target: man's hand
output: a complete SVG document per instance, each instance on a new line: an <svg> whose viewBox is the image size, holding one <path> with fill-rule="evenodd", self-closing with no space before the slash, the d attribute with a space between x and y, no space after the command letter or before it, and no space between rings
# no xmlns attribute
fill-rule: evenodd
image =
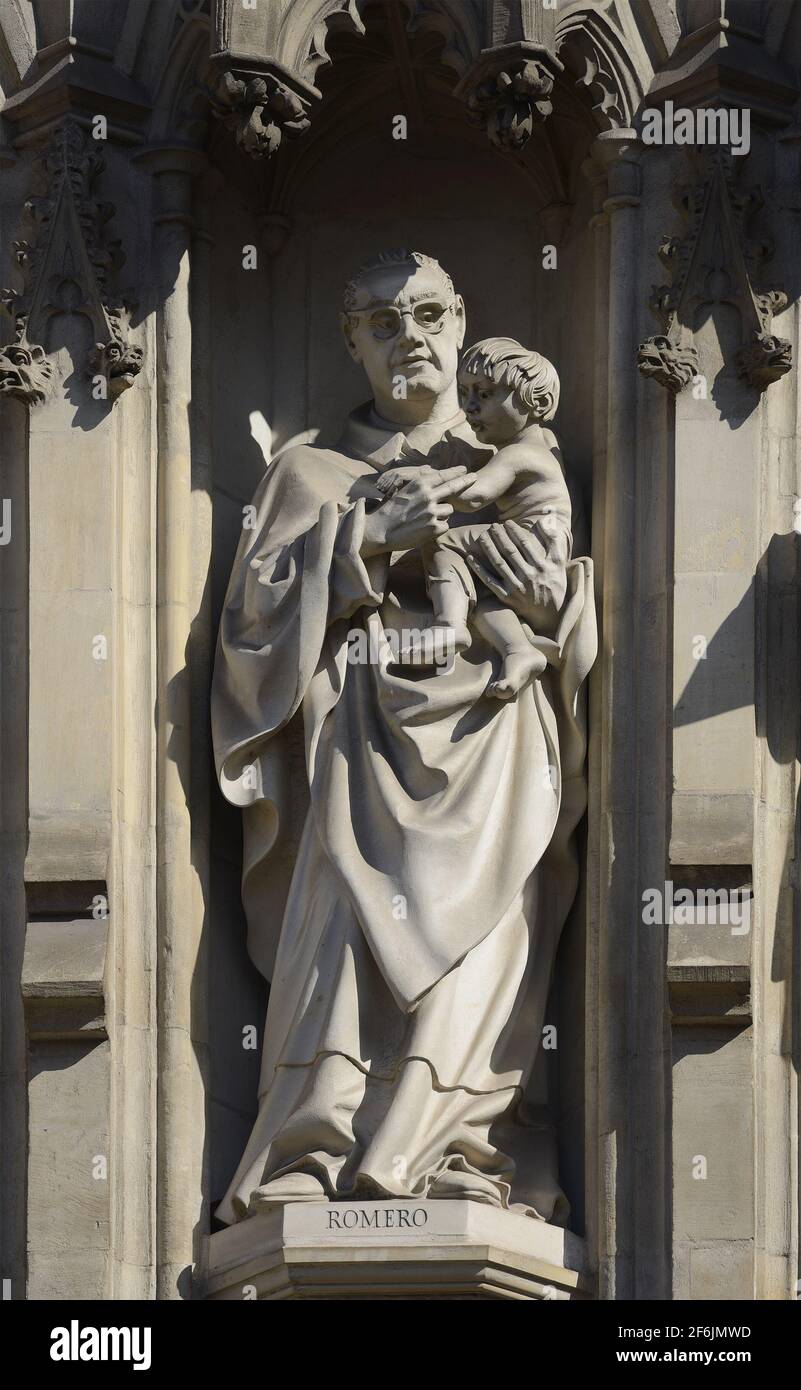
<svg viewBox="0 0 801 1390"><path fill-rule="evenodd" d="M477 554L468 554L467 560L472 571L495 596L529 622L541 633L553 629L566 597L567 582L566 569L569 542L565 530L552 518L545 518L536 524L539 536L512 520L494 524L476 542Z"/></svg>
<svg viewBox="0 0 801 1390"><path fill-rule="evenodd" d="M455 507L446 499L458 496L469 480L468 470L462 466L438 470L422 464L412 479L408 481L390 498L366 517L361 552L364 557L388 551L417 548L434 539L445 531Z"/></svg>

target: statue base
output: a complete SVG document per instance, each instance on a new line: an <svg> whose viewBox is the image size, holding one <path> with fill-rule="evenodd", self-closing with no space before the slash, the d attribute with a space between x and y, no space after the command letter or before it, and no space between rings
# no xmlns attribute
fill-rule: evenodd
<svg viewBox="0 0 801 1390"><path fill-rule="evenodd" d="M586 1272L584 1241L555 1226L471 1200L389 1201L295 1202L254 1216L211 1237L206 1297L216 1300L343 1299L451 1299L575 1300L593 1298L592 1283Z"/></svg>

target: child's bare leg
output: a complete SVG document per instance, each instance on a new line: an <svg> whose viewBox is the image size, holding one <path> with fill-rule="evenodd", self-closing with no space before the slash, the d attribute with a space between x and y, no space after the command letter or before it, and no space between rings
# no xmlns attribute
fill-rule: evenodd
<svg viewBox="0 0 801 1390"><path fill-rule="evenodd" d="M470 644L470 635L467 625L470 600L456 568L459 561L443 547L433 546L424 556L428 592L433 609L435 626L450 629L449 640L456 651L467 649Z"/></svg>
<svg viewBox="0 0 801 1390"><path fill-rule="evenodd" d="M527 639L518 616L514 611L495 601L482 598L477 605L473 617L474 626L491 646L503 657L503 665L497 679L488 686L487 693L501 699L512 699L533 679L542 673L547 663L545 658Z"/></svg>

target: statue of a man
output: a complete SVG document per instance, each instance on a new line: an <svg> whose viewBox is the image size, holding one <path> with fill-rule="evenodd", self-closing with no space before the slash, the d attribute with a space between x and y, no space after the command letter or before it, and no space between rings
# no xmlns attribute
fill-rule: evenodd
<svg viewBox="0 0 801 1390"><path fill-rule="evenodd" d="M512 701L486 696L498 658L477 634L444 670L383 659L349 660L354 630L364 632L366 653L386 651L386 637L431 623L420 551L448 526L465 479L464 452L479 448L458 403L456 373L465 325L464 305L444 270L426 255L388 252L363 267L347 289L343 325L348 350L367 373L373 399L352 413L336 449L299 445L272 462L254 500L256 526L243 532L221 623L213 692L213 725L220 785L230 801L244 808L243 894L252 956L272 983L264 1041L259 1112L248 1146L217 1215L229 1224L277 1203L348 1198L472 1198L559 1222L566 1217L547 1118L530 1088L559 935L577 885L573 833L584 808L584 735L578 693L596 652L590 561L565 558L571 538L553 551L511 521L485 534L474 573L522 618L551 604L556 659ZM289 725L303 724L309 808L286 894L280 890L280 862L293 788L287 756ZM374 480L400 460L417 464L409 483L384 498Z"/></svg>

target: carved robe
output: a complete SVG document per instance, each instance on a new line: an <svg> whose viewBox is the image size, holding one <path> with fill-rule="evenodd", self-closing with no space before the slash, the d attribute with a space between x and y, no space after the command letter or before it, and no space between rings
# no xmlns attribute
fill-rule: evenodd
<svg viewBox="0 0 801 1390"><path fill-rule="evenodd" d="M584 734L579 691L596 651L590 560L570 561L568 593L556 635L561 661L509 703L484 695L499 658L477 638L446 673L347 660L349 633L363 627L373 651L383 629L421 628L432 619L418 552L362 558L360 548L369 479L399 459L405 441L363 408L353 414L337 449L298 446L272 463L256 495L256 528L243 532L221 623L213 691L214 738L220 784L228 799L244 808L243 893L252 958L272 983L264 1040L259 1112L250 1141L218 1215L229 1224L281 1195L286 1175L302 1173L311 1197L476 1197L551 1220L565 1220L567 1208L556 1179L553 1135L544 1109L526 1095L540 1039L558 937L577 886L572 834L584 808ZM292 792L284 734L293 716L303 720L310 805L285 902L276 870ZM473 440L461 414L430 435L429 449L445 431Z"/></svg>

